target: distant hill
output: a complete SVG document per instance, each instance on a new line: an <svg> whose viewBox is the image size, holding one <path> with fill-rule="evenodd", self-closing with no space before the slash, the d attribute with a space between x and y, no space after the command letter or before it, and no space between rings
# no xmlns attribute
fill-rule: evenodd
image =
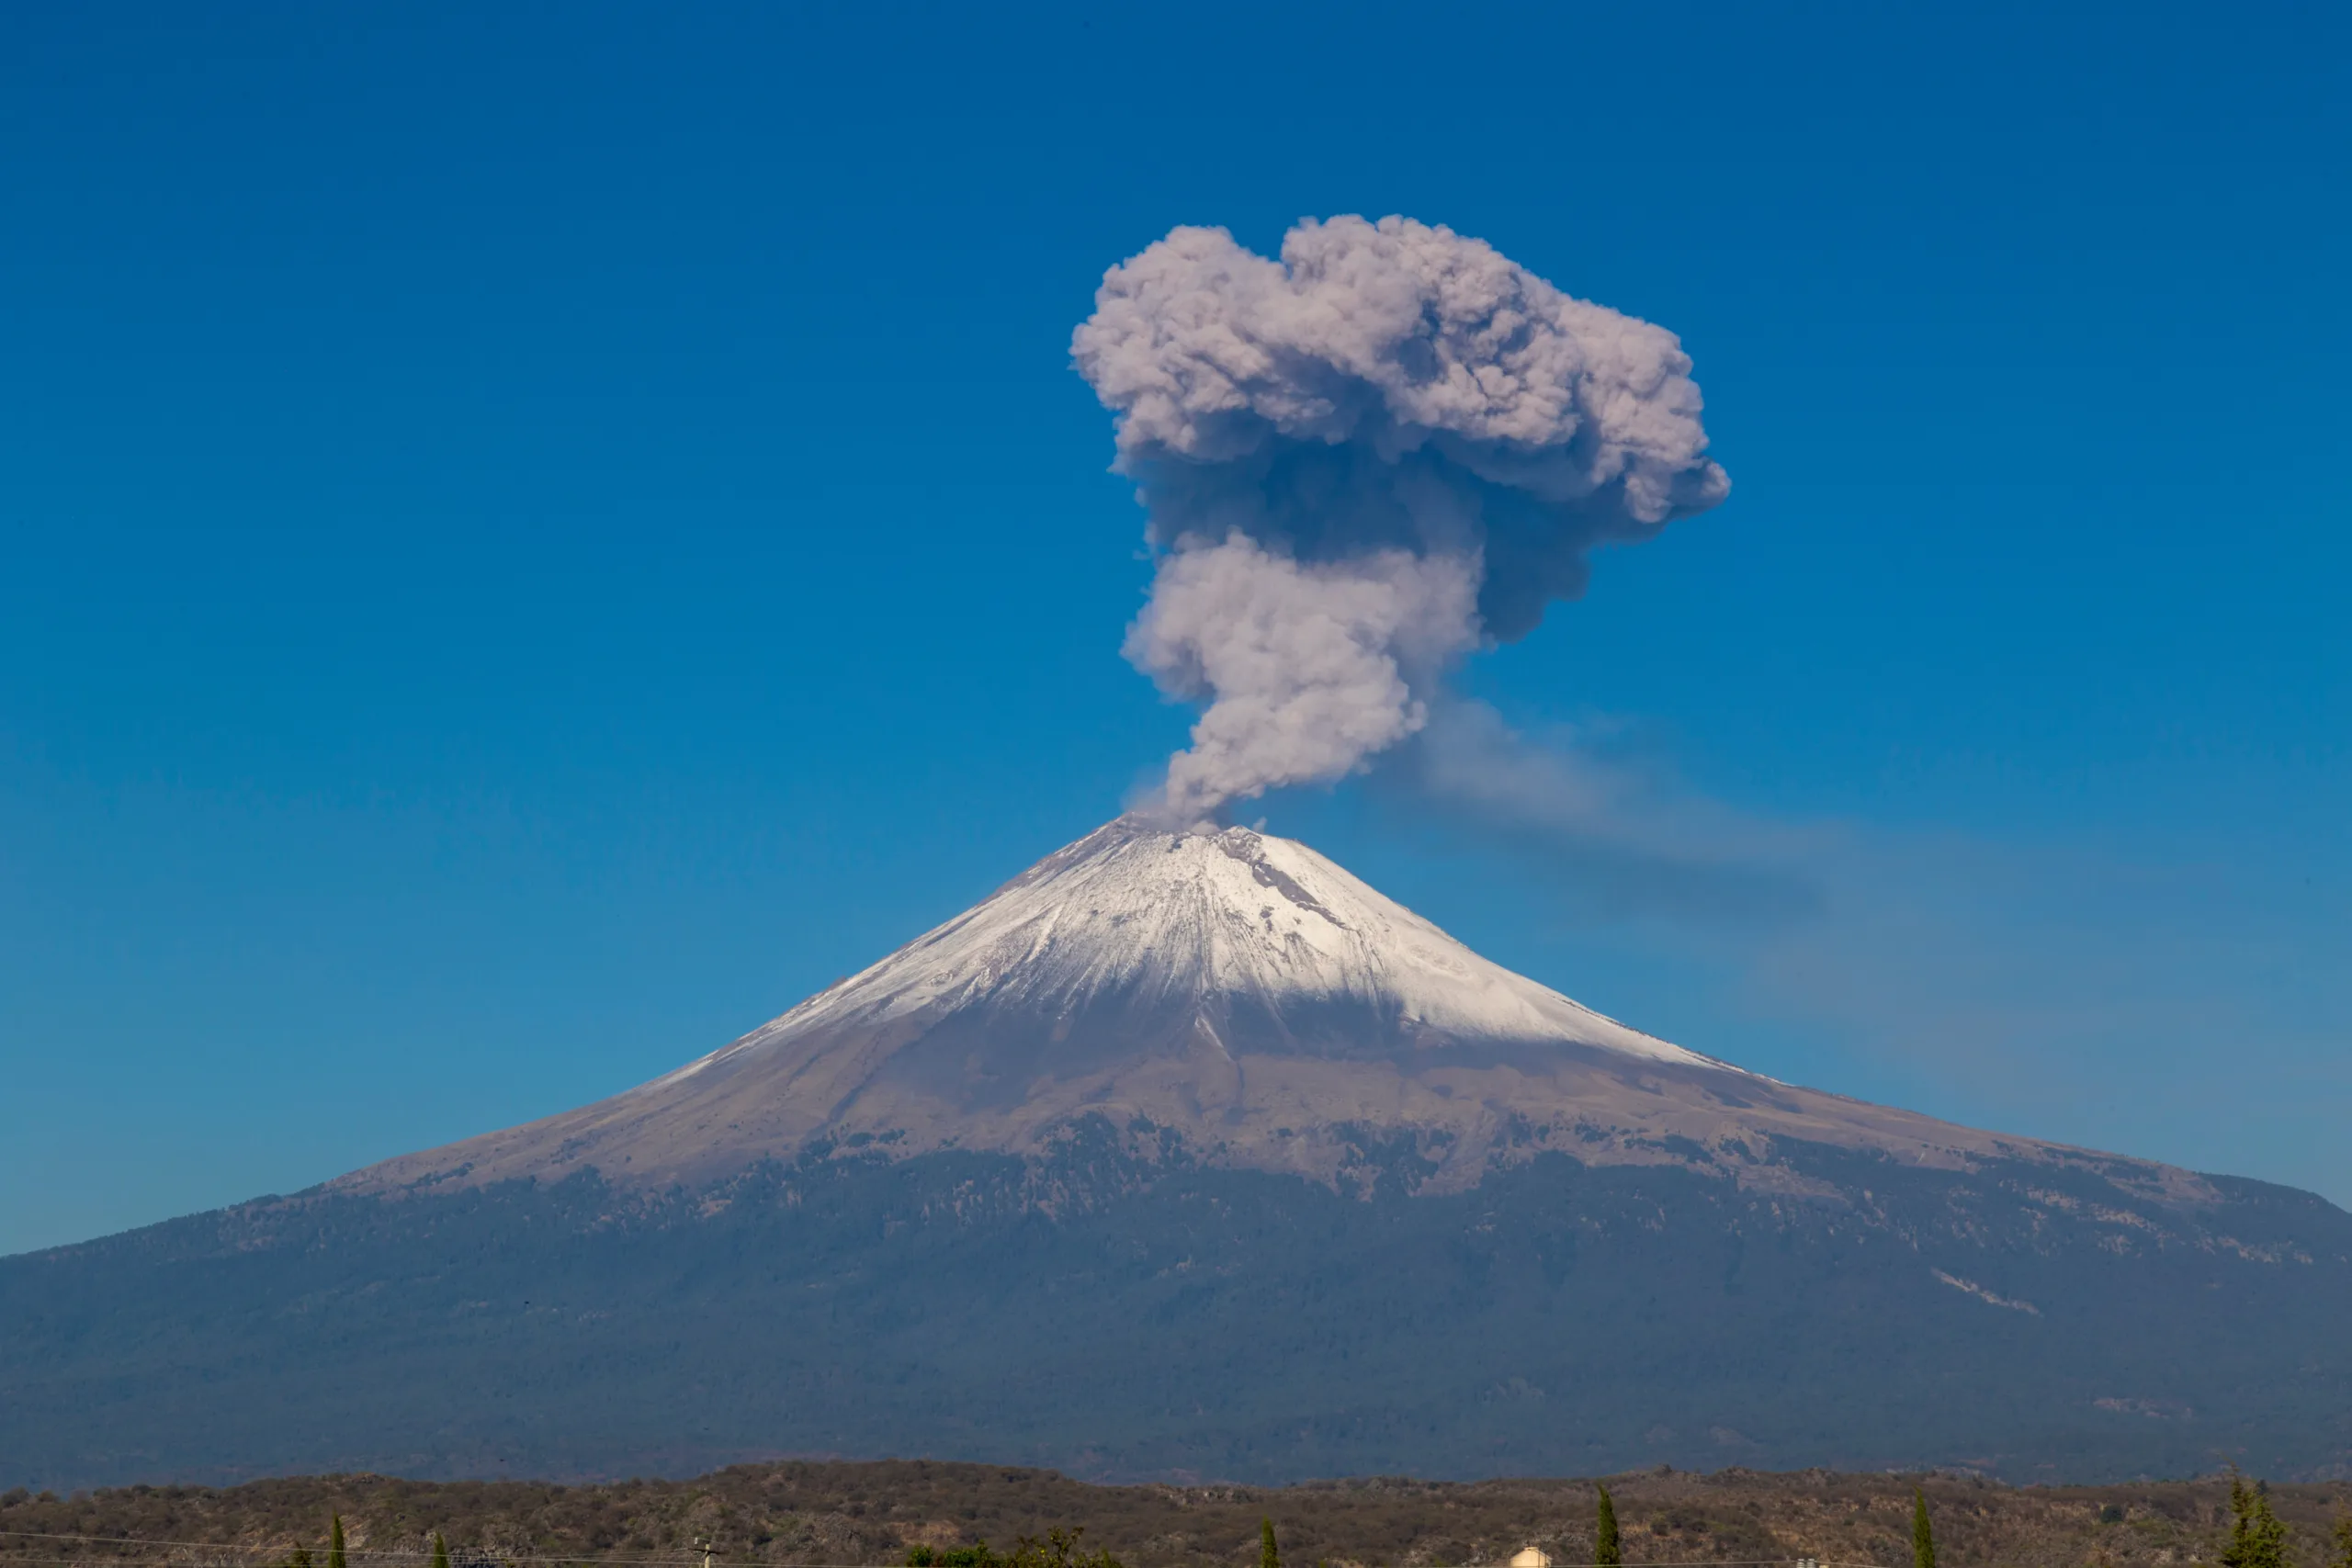
<svg viewBox="0 0 2352 1568"><path fill-rule="evenodd" d="M2308 1193L1957 1127L1775 1081L1640 1033L1484 960L1302 846L1241 830L1174 835L1124 819L1046 860L975 909L718 1053L603 1104L358 1172L322 1189L0 1263L0 1485L227 1479L334 1468L422 1476L684 1474L775 1454L911 1454L1050 1465L1089 1477L1283 1481L1340 1474L1597 1473L1644 1466L1965 1467L2016 1480L2201 1473L2228 1460L2281 1477L2346 1474L2352 1457L2352 1216Z"/></svg>

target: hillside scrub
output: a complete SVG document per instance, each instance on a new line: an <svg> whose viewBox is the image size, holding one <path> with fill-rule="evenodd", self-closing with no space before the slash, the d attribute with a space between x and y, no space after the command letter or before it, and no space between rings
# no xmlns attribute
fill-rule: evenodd
<svg viewBox="0 0 2352 1568"><path fill-rule="evenodd" d="M440 1538L455 1568L628 1562L700 1568L699 1541L708 1540L718 1566L929 1563L932 1568L1255 1568L1270 1522L1292 1562L1385 1568L1499 1562L1524 1545L1543 1546L1565 1568L1593 1561L1598 1495L1591 1482L1521 1480L1455 1483L1371 1478L1285 1487L1091 1485L1046 1471L974 1464L896 1461L743 1465L689 1481L629 1481L578 1485L324 1476L259 1481L229 1489L141 1485L73 1495L0 1494L0 1567L266 1568L332 1551L331 1520L341 1518L350 1568L428 1568ZM1917 1502L1933 1510L1939 1568L2184 1568L2223 1562L2237 1523L2230 1478L2108 1486L2014 1488L1974 1478L1728 1471L1704 1475L1662 1469L1608 1478L1625 1564L1819 1558L1831 1562L1900 1564L1912 1555ZM2262 1495L2292 1563L2331 1562L2352 1484L2268 1486ZM985 1541L1019 1543L1001 1555Z"/></svg>

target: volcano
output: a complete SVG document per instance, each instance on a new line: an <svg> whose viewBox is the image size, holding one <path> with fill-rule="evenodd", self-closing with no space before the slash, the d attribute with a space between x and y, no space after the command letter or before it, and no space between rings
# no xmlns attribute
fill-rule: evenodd
<svg viewBox="0 0 2352 1568"><path fill-rule="evenodd" d="M1804 1185L1760 1152L1792 1138L1957 1169L1984 1156L2075 1161L2078 1152L1983 1133L1780 1083L1638 1032L1487 960L1303 844L1239 828L1182 833L1124 817L1042 861L979 905L710 1055L604 1103L358 1172L335 1185L349 1191L392 1190L422 1182L557 1179L587 1168L631 1186L702 1182L815 1149L887 1148L894 1158L952 1148L1038 1156L1088 1123L1133 1134L1156 1155L1177 1151L1221 1168L1295 1172L1329 1185L1343 1182L1364 1139L1408 1141L1434 1165L1420 1185L1434 1192L1476 1187L1492 1168L1556 1149L1589 1163L1679 1163L1727 1152L1745 1184ZM2180 1173L2144 1164L2127 1178L2157 1190L2197 1190Z"/></svg>
<svg viewBox="0 0 2352 1568"><path fill-rule="evenodd" d="M365 1470L421 1475L683 1473L776 1454L911 1454L1047 1464L1090 1476L1288 1480L1345 1472L1597 1473L1641 1464L1973 1468L2018 1479L2098 1479L2243 1464L2283 1476L2352 1473L2352 1218L2309 1193L1963 1127L1775 1080L1632 1029L1484 959L1302 844L1238 829L1183 832L1125 818L1048 856L975 908L715 1052L605 1102L356 1171L318 1189L0 1263L0 1485L225 1479L280 1470Z"/></svg>

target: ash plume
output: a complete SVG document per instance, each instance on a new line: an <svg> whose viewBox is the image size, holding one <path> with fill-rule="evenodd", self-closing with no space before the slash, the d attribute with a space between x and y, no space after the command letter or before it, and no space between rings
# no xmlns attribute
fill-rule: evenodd
<svg viewBox="0 0 2352 1568"><path fill-rule="evenodd" d="M1167 817L1190 824L1278 785L1339 778L1425 726L1448 669L1470 649L1526 636L1552 602L1581 592L1594 546L1639 540L1724 498L1729 480L1707 455L1700 394L1678 339L1664 329L1565 294L1481 242L1406 219L1343 217L1295 225L1274 260L1250 253L1222 229L1182 227L1108 272L1072 344L1074 364L1117 418L1117 471L1135 480L1159 562L1149 603L1129 632L1126 656L1172 695L1206 704L1187 749L1171 759L1161 804Z"/></svg>

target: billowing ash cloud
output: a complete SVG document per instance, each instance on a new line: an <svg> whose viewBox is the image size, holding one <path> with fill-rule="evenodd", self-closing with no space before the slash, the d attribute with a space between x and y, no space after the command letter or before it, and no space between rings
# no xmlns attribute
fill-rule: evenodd
<svg viewBox="0 0 2352 1568"><path fill-rule="evenodd" d="M1117 418L1117 470L1136 480L1161 559L1150 603L1128 637L1127 656L1174 694L1207 702L1189 750L1171 760L1165 807L1186 822L1281 784L1339 777L1421 727L1448 663L1484 640L1513 640L1536 626L1549 603L1581 592L1594 545L1639 539L1724 499L1729 481L1706 456L1699 392L1677 338L1663 329L1566 295L1480 242L1408 220L1344 217L1293 228L1277 261L1250 254L1221 229L1182 228L1109 272L1072 344L1075 364Z"/></svg>

